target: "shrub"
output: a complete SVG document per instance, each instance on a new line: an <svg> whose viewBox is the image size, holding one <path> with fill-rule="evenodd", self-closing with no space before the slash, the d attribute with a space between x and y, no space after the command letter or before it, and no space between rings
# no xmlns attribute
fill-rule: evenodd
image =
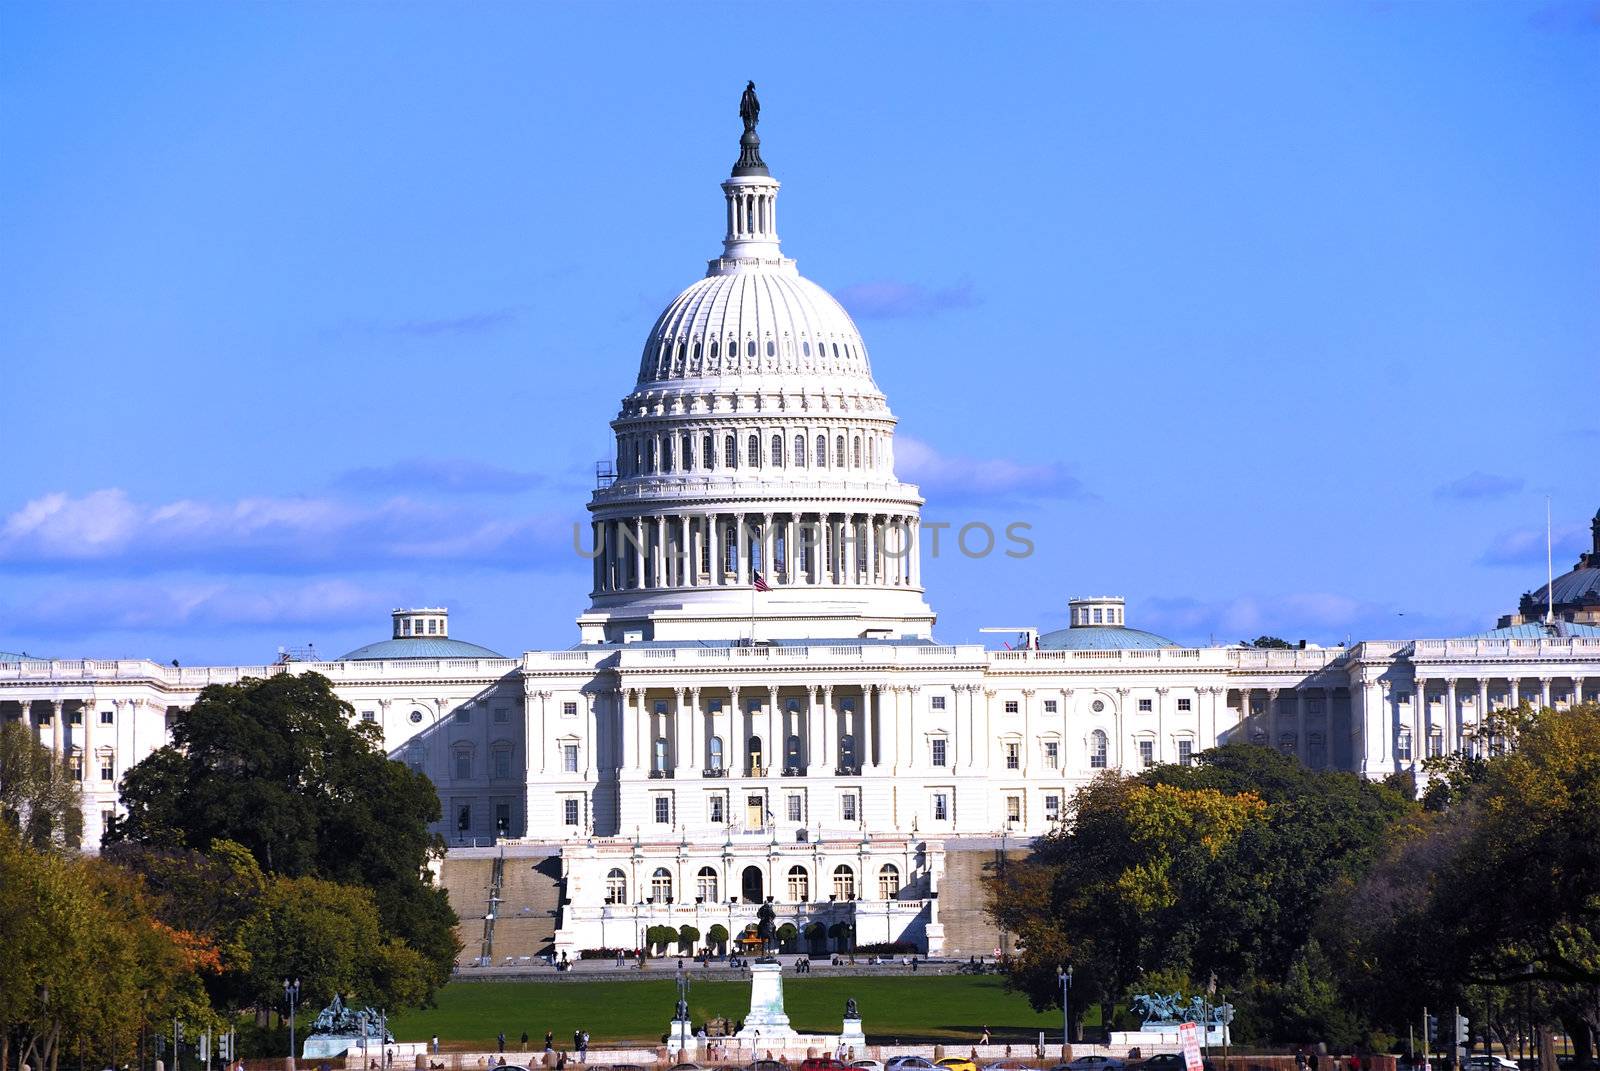
<svg viewBox="0 0 1600 1071"><path fill-rule="evenodd" d="M688 924L683 924L676 933L676 939L681 950L692 950L696 941L700 938L701 932L695 927Z"/></svg>
<svg viewBox="0 0 1600 1071"><path fill-rule="evenodd" d="M634 958L637 950L631 949L599 947L581 950L578 955L578 959L616 959L619 954L625 958Z"/></svg>
<svg viewBox="0 0 1600 1071"><path fill-rule="evenodd" d="M730 936L728 931L722 924L718 923L710 926L707 932L706 936L709 943L720 946L726 944Z"/></svg>
<svg viewBox="0 0 1600 1071"><path fill-rule="evenodd" d="M920 954L919 946L911 942L895 941L893 942L878 942L860 946L855 949L857 954L901 955Z"/></svg>

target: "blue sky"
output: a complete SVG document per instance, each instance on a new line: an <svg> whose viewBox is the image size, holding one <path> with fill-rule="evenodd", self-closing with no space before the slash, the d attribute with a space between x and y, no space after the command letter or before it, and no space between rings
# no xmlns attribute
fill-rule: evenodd
<svg viewBox="0 0 1600 1071"><path fill-rule="evenodd" d="M456 634L506 652L573 643L589 577L569 543L653 316L720 248L722 180L736 155L738 93L748 77L761 88L763 153L781 181L784 249L855 313L900 424L902 474L922 482L935 521L1032 524L1033 557L970 559L946 546L923 570L946 641L975 641L983 624L1060 626L1069 594L1124 593L1131 622L1187 641L1451 635L1486 627L1543 579L1543 499L1555 502L1558 570L1570 566L1600 500L1600 7L1593 4L564 4L9 4L0 16L0 387L7 458L0 487L0 647L53 655L255 662L307 641L331 655L383 635L392 605L448 603Z"/></svg>

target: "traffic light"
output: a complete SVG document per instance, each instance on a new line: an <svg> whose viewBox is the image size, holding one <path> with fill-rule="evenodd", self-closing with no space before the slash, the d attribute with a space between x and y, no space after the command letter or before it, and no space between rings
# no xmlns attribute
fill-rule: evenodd
<svg viewBox="0 0 1600 1071"><path fill-rule="evenodd" d="M1434 1041L1439 1038L1439 1016L1435 1014L1429 1014L1427 1017L1427 1024L1428 1041Z"/></svg>
<svg viewBox="0 0 1600 1071"><path fill-rule="evenodd" d="M1468 1044L1469 1038L1469 1017L1457 1014L1456 1018L1455 1027L1455 1041L1458 1046L1464 1046Z"/></svg>
<svg viewBox="0 0 1600 1071"><path fill-rule="evenodd" d="M229 1030L219 1035L218 1042L218 1056L222 1062L227 1063L233 1061L233 1031Z"/></svg>
<svg viewBox="0 0 1600 1071"><path fill-rule="evenodd" d="M210 1058L210 1050L211 1034L209 1030L205 1030L199 1036L197 1058L203 1062L208 1062Z"/></svg>

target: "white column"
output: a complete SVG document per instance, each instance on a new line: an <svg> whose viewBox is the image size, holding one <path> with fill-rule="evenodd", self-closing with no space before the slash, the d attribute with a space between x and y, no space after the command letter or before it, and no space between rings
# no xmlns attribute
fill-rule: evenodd
<svg viewBox="0 0 1600 1071"><path fill-rule="evenodd" d="M1460 731L1460 716L1458 704L1456 677L1452 674L1446 681L1447 716L1445 730L1445 750L1447 754L1455 754L1459 751Z"/></svg>
<svg viewBox="0 0 1600 1071"><path fill-rule="evenodd" d="M780 708L779 690L775 687L769 687L766 714L766 743L763 761L768 769L782 765L782 750L779 744L779 737L787 735L786 715ZM773 755L777 756L776 763Z"/></svg>
<svg viewBox="0 0 1600 1071"><path fill-rule="evenodd" d="M1552 704L1551 689L1552 677L1539 677L1541 688L1541 706L1546 709L1550 708Z"/></svg>
<svg viewBox="0 0 1600 1071"><path fill-rule="evenodd" d="M55 765L59 768L64 762L65 746L64 716L65 702L61 700L52 700L50 704L52 716L51 750Z"/></svg>
<svg viewBox="0 0 1600 1071"><path fill-rule="evenodd" d="M1426 699L1427 680L1419 676L1414 676L1414 685L1412 695L1413 721L1412 763L1418 766L1427 753L1428 735L1429 730Z"/></svg>
<svg viewBox="0 0 1600 1071"><path fill-rule="evenodd" d="M705 731L705 723L701 706L699 688L688 688L687 693L687 712L683 709L683 693L679 692L679 703L680 715L686 717L687 725L687 773L692 778L699 777L704 764L708 747L707 740L710 734ZM724 758L728 750L724 742Z"/></svg>
<svg viewBox="0 0 1600 1071"><path fill-rule="evenodd" d="M1022 692L1023 736L1020 763L1020 774L1026 778L1031 768L1032 749L1035 742L1035 735L1033 725L1033 698L1036 691L1026 687Z"/></svg>

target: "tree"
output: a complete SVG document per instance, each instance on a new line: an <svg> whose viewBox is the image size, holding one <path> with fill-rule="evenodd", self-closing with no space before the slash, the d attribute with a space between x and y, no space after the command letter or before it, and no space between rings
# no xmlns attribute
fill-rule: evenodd
<svg viewBox="0 0 1600 1071"><path fill-rule="evenodd" d="M1292 649L1295 645L1279 637L1268 635L1262 635L1253 640L1241 641L1241 646L1265 649Z"/></svg>
<svg viewBox="0 0 1600 1071"><path fill-rule="evenodd" d="M217 1024L199 976L218 969L216 951L202 937L168 927L152 917L137 879L96 858L65 856L31 847L11 828L0 825L0 949L4 949L5 970L0 970L0 1067L7 1066L11 1042L18 1044L17 1064L54 1069L63 1050L88 1055L100 1062L120 1063L130 1059L140 1032L176 1013L192 1024Z"/></svg>
<svg viewBox="0 0 1600 1071"><path fill-rule="evenodd" d="M721 950L725 948L730 936L729 932L721 923L715 923L708 928L706 936L709 944Z"/></svg>
<svg viewBox="0 0 1600 1071"><path fill-rule="evenodd" d="M1600 706L1589 702L1564 711L1522 709L1493 720L1488 731L1504 748L1437 769L1448 785L1435 796L1433 813L1395 831L1384 859L1361 882L1353 884L1335 924L1347 943L1350 963L1376 963L1411 980L1410 992L1385 989L1371 1013L1397 1024L1418 993L1432 994L1438 1003L1463 999L1465 987L1502 991L1519 986L1538 989L1541 1002L1585 1044L1600 1031L1600 1013L1591 996L1600 982Z"/></svg>
<svg viewBox="0 0 1600 1071"><path fill-rule="evenodd" d="M292 878L309 877L371 889L382 933L401 939L428 963L427 994L447 980L459 946L454 934L455 917L445 894L428 878L428 863L443 851L442 840L427 828L441 816L437 795L429 779L384 755L378 726L355 720L353 709L334 694L330 682L319 674L283 674L204 688L195 704L174 717L171 742L128 771L120 786L128 815L108 834L107 843L131 842L151 847L205 851L214 841L235 841L250 853L266 873Z"/></svg>
<svg viewBox="0 0 1600 1071"><path fill-rule="evenodd" d="M692 952L696 942L700 939L701 933L698 928L686 923L678 929L677 936L680 952L687 953Z"/></svg>
<svg viewBox="0 0 1600 1071"><path fill-rule="evenodd" d="M657 954L664 954L668 945L676 941L678 937L678 931L673 927L666 925L652 925L646 929L645 935L647 944L657 950Z"/></svg>
<svg viewBox="0 0 1600 1071"><path fill-rule="evenodd" d="M1072 824L1038 841L1028 860L1008 865L989 879L991 913L1023 950L1009 963L1008 980L1040 1009L1060 1003L1059 966L1074 966L1074 1006L1112 1002L1153 979L1191 994L1213 976L1250 1014L1243 1021L1270 1036L1286 1036L1309 1019L1310 993L1294 1004L1288 999L1308 958L1307 945L1323 902L1341 874L1360 871L1376 857L1391 821L1415 808L1396 793L1346 774L1314 772L1269 749L1239 743L1205 752L1194 766L1162 765L1130 778L1109 772L1075 794Z"/></svg>
<svg viewBox="0 0 1600 1071"><path fill-rule="evenodd" d="M76 848L81 842L83 822L79 788L66 767L55 761L50 751L33 739L28 729L18 722L0 722L0 822L20 832L26 842L38 848L57 846Z"/></svg>

